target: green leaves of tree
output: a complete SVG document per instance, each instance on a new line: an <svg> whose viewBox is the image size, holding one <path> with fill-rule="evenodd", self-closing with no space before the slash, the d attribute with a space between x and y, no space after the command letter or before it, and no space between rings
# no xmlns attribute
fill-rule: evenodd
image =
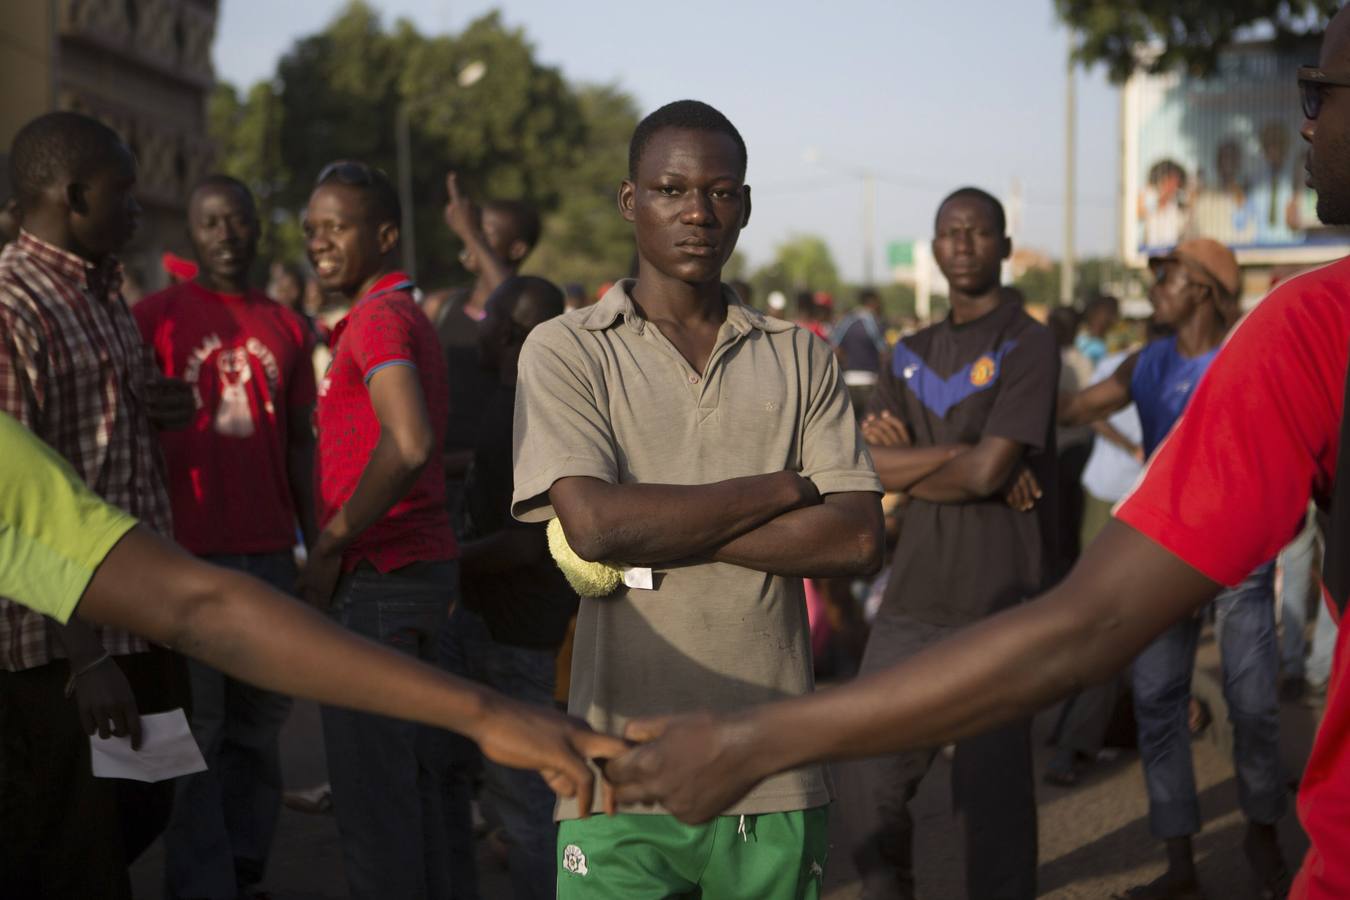
<svg viewBox="0 0 1350 900"><path fill-rule="evenodd" d="M1076 57L1087 65L1104 64L1113 82L1123 82L1136 68L1156 72L1180 68L1201 75L1213 69L1219 50L1253 26L1267 26L1277 41L1321 31L1340 5L1340 0L1054 0L1058 16L1080 36ZM1160 55L1140 56L1142 47L1161 46Z"/></svg>
<svg viewBox="0 0 1350 900"><path fill-rule="evenodd" d="M475 199L524 199L545 213L545 236L529 269L559 281L580 280L590 285L626 273L632 244L614 206L614 194L625 171L627 142L637 119L634 101L616 87L574 87L558 69L541 64L522 30L508 28L495 12L477 19L458 35L424 35L404 19L387 28L369 4L356 0L322 30L298 41L278 64L275 79L255 85L244 98L226 84L218 88L211 105L211 128L221 150L221 168L253 186L267 224L264 253L295 258L300 248L296 223L322 165L337 158L361 159L397 177L396 121L400 107L407 109L419 282L431 289L466 278L456 259L460 248L442 221L445 171L458 170L461 183ZM460 78L469 65L484 67L479 80Z"/></svg>

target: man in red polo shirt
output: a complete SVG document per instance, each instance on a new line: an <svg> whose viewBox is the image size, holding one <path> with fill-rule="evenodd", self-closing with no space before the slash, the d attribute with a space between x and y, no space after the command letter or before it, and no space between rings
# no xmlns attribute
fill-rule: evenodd
<svg viewBox="0 0 1350 900"><path fill-rule="evenodd" d="M196 400L196 417L186 430L162 432L176 541L212 563L250 573L284 592L293 589L297 574L293 555L298 521L308 542L314 537L312 405L316 396L309 333L301 317L248 286L260 232L253 196L243 183L222 174L204 179L189 196L188 231L197 260L195 277L144 299L132 311L164 374L188 382ZM177 780L174 812L166 833L166 887L170 896L230 900L262 879L281 803L281 778L278 737L291 705L288 697L254 687L195 660L189 662L193 702L192 727L209 770Z"/></svg>
<svg viewBox="0 0 1350 900"><path fill-rule="evenodd" d="M446 510L442 456L448 412L447 368L432 327L411 296L411 280L396 268L401 214L396 191L382 172L358 162L340 161L323 168L303 219L309 257L323 289L341 294L354 305L332 334L333 358L319 385L317 478L322 529L312 547L300 582L302 596L350 629L425 660L433 660L438 635L458 590L458 550ZM436 784L441 766L433 757L441 743L419 725L327 706L323 718L328 765L350 892L355 899L443 896L448 884Z"/></svg>
<svg viewBox="0 0 1350 900"><path fill-rule="evenodd" d="M1345 408L1350 322L1350 258L1283 283L1238 326L1209 369L1181 420L1157 452L1142 482L1060 585L1036 600L977 624L899 665L836 689L725 716L705 715L629 724L628 737L655 741L607 765L606 776L618 783L617 801L658 800L683 820L700 821L716 814L769 774L825 758L861 757L952 742L1032 713L1087 683L1099 682L1123 667L1147 643L1278 552L1299 531L1310 496L1332 513L1324 577L1325 599L1339 617L1350 600L1350 421ZM1350 629L1342 629L1325 715L1300 788L1299 813L1312 844L1290 896L1318 900L1350 897L1350 688L1344 684ZM1336 15L1324 39L1320 66L1299 70L1309 154L1309 182L1318 192L1318 217L1326 224L1350 225L1350 12L1349 7ZM1263 886L1263 896L1282 897L1285 885L1275 879Z"/></svg>

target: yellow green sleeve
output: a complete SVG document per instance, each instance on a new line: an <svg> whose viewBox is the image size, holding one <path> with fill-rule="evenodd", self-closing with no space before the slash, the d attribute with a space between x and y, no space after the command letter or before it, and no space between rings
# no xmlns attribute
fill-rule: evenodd
<svg viewBox="0 0 1350 900"><path fill-rule="evenodd" d="M104 502L89 490L69 464L10 416L0 413L0 595L64 623L70 618L96 570L117 542L137 524L134 518Z"/></svg>

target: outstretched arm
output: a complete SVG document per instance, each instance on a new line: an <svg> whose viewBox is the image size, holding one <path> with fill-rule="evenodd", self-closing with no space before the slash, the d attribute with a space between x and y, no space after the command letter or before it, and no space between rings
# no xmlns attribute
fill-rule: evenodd
<svg viewBox="0 0 1350 900"><path fill-rule="evenodd" d="M938 503L962 503L987 499L999 494L1009 483L1023 457L1024 449L1022 444L1004 437L986 436L977 444L954 455L934 472L911 486L907 493L916 498Z"/></svg>
<svg viewBox="0 0 1350 900"><path fill-rule="evenodd" d="M1132 402L1130 384L1139 356L1138 351L1122 362L1111 376L1077 393L1064 393L1059 396L1057 411L1057 423L1062 426L1084 425L1098 421L1126 407Z"/></svg>
<svg viewBox="0 0 1350 900"><path fill-rule="evenodd" d="M76 613L92 621L122 627L169 646L236 677L278 692L456 730L477 741L487 756L507 766L539 770L558 794L590 796L593 780L585 759L614 756L625 746L617 739L593 733L583 724L547 710L519 704L343 630L318 613L246 575L205 564L138 526L126 534L106 556L84 593Z"/></svg>
<svg viewBox="0 0 1350 900"><path fill-rule="evenodd" d="M708 555L711 550L787 512L821 502L812 482L791 471L738 478L703 485L613 484L597 478L576 476L558 479L548 491L549 500L560 519L569 544L582 559L648 565Z"/></svg>
<svg viewBox="0 0 1350 900"><path fill-rule="evenodd" d="M1026 716L1055 700L1117 671L1156 635L1212 598L1220 586L1129 526L1113 520L1061 585L1036 601L991 618L894 667L833 689L723 717L709 714L630 724L628 738L656 740L609 764L605 773L618 784L618 802L658 801L684 821L699 822L715 816L766 776L817 760L864 756L944 744Z"/></svg>
<svg viewBox="0 0 1350 900"><path fill-rule="evenodd" d="M821 504L786 513L718 547L712 554L712 559L780 576L822 578L876 573L882 565L884 550L884 526L879 495L865 492L849 492L827 495Z"/></svg>

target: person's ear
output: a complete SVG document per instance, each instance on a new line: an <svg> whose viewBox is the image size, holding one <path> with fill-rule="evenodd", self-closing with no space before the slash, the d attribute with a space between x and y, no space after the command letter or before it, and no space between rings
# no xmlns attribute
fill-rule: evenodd
<svg viewBox="0 0 1350 900"><path fill-rule="evenodd" d="M381 255L389 254L399 243L400 237L400 226L392 222L385 222L379 226L377 233L377 242Z"/></svg>
<svg viewBox="0 0 1350 900"><path fill-rule="evenodd" d="M1013 250L1013 245L1011 237L1005 236L1002 242L1002 252L1001 259L1006 260L1011 257Z"/></svg>
<svg viewBox="0 0 1350 900"><path fill-rule="evenodd" d="M752 208L751 189L749 185L742 186L743 204L743 212L740 227L743 228L747 226L750 220Z"/></svg>
<svg viewBox="0 0 1350 900"><path fill-rule="evenodd" d="M619 210L624 219L630 223L635 220L636 187L631 180L625 179L620 185L617 198Z"/></svg>
<svg viewBox="0 0 1350 900"><path fill-rule="evenodd" d="M88 193L88 186L79 182L71 182L66 184L59 189L61 204L66 207L69 211L78 215L87 216L89 212Z"/></svg>

